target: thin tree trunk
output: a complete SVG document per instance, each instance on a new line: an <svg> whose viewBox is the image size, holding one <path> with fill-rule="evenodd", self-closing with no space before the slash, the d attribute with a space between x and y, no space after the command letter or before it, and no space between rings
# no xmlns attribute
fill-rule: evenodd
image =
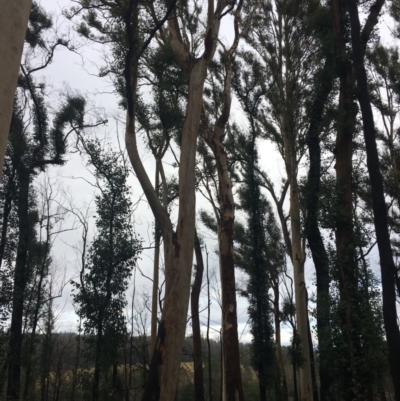
<svg viewBox="0 0 400 401"><path fill-rule="evenodd" d="M395 283L395 268L388 229L387 210L384 196L382 176L380 170L379 157L376 142L376 132L368 88L368 82L365 68L360 31L360 24L357 4L355 0L348 0L348 6L351 24L351 37L353 53L353 58L357 83L357 91L359 103L361 108L367 157L367 164L372 190L374 221L380 258L384 325L385 327L388 350L389 365L394 387L396 400L400 401L400 334L397 322Z"/></svg>
<svg viewBox="0 0 400 401"><path fill-rule="evenodd" d="M293 145L290 140L286 137L285 141L286 167L290 188L290 216L292 239L292 257L293 271L295 290L295 297L297 324L298 333L301 339L301 343L302 355L304 359L304 365L299 369L300 373L300 401L313 401L313 391L311 369L310 352L308 338L308 312L306 302L306 291L304 271L305 255L303 251L302 243L300 213L300 206L299 193L297 179L297 164Z"/></svg>
<svg viewBox="0 0 400 401"><path fill-rule="evenodd" d="M222 334L224 377L224 385L226 397L226 401L244 400L244 396L243 392L240 365L240 359L238 335L235 274L233 239L234 213L234 203L232 189L227 166L228 165L226 155L222 143L218 142L214 138L215 144L215 153L219 179L219 195L221 210L221 218L218 235L221 279L222 305Z"/></svg>
<svg viewBox="0 0 400 401"><path fill-rule="evenodd" d="M206 248L207 262L206 267L207 289L207 330L206 335L208 350L208 370L209 392L209 401L212 401L213 397L212 396L212 377L211 354L211 349L209 332L210 330L210 309L211 305L210 294L210 287L209 272L208 255L207 250ZM221 359L221 364L222 362L222 357Z"/></svg>
<svg viewBox="0 0 400 401"><path fill-rule="evenodd" d="M53 346L51 337L52 337L53 326L52 305L52 301L50 301L48 307L46 327L44 340L42 345L41 366L40 388L41 396L41 401L47 401L48 397L49 389L50 363L51 358L52 354L52 350Z"/></svg>
<svg viewBox="0 0 400 401"><path fill-rule="evenodd" d="M279 301L280 297L278 280L274 277L272 280L272 286L274 294L274 314L275 334L275 338L277 358L279 367L280 377L280 389L281 395L280 400L287 401L288 397L288 393L286 377L283 356L282 352L281 337L280 318Z"/></svg>
<svg viewBox="0 0 400 401"><path fill-rule="evenodd" d="M21 360L22 336L23 313L25 292L27 281L27 274L26 269L30 232L31 229L28 215L29 209L29 174L25 171L19 173L19 180L20 184L18 202L18 226L19 230L18 239L18 244L14 277L14 283L12 303L12 310L10 334L8 358L8 374L7 401L19 401L20 393Z"/></svg>
<svg viewBox="0 0 400 401"><path fill-rule="evenodd" d="M310 323L308 316L307 315L308 321L308 339L310 351L311 371L312 376L313 394L314 400L317 401L319 400L318 391L318 389L316 377L316 371L314 353Z"/></svg>
<svg viewBox="0 0 400 401"><path fill-rule="evenodd" d="M92 389L92 401L98 401L100 396L100 379L101 371L100 358L102 351L103 329L103 324L102 326L103 319L100 313L98 318L99 322L97 329L96 342L95 356Z"/></svg>
<svg viewBox="0 0 400 401"><path fill-rule="evenodd" d="M343 24L344 12L343 3L339 0L333 0L332 9L337 58L337 67L340 84L336 147L336 159L337 211L335 218L336 228L335 233L336 239L337 265L340 299L340 307L339 312L342 328L344 343L343 356L344 364L342 368L346 370L341 388L342 393L346 400L351 401L358 398L361 390L355 361L356 357L358 340L355 334L359 330L354 324L354 319L357 308L357 268L356 251L354 245L354 235L352 189L352 170L353 140L357 111L353 98L354 83L352 65L347 58L347 52L344 40L344 29Z"/></svg>
<svg viewBox="0 0 400 401"><path fill-rule="evenodd" d="M9 132L13 109L13 105L22 54L29 16L31 8L32 0L16 0L14 1L0 0L0 52L1 56L0 69L0 172L1 177Z"/></svg>
<svg viewBox="0 0 400 401"><path fill-rule="evenodd" d="M297 370L296 365L293 361L292 369L293 367L293 376L294 394L294 399L295 401L299 401L298 389L297 378Z"/></svg>
<svg viewBox="0 0 400 401"><path fill-rule="evenodd" d="M232 60L237 48L240 39L246 28L239 34L239 21L243 1L241 0L236 8L234 21L235 35L232 47L225 53L225 75L223 91L223 102L220 114L216 120L212 130L210 130L208 118L204 106L202 116L204 139L214 154L218 176L218 198L220 209L220 218L218 226L218 243L222 300L222 336L223 358L221 362L223 367L223 401L243 401L244 397L241 374L237 314L233 234L234 227L235 211L232 187L229 171L227 154L224 144L225 127L230 116L231 104L231 85L233 69ZM252 10L255 11L257 7Z"/></svg>
<svg viewBox="0 0 400 401"><path fill-rule="evenodd" d="M155 220L155 243L154 256L153 277L152 300L151 330L151 334L150 357L151 357L154 351L156 342L157 332L158 303L159 279L159 268L160 246L160 231L159 226L157 220ZM157 161L156 164L155 187L157 195L159 194L159 164Z"/></svg>
<svg viewBox="0 0 400 401"><path fill-rule="evenodd" d="M333 78L332 57L328 56L325 62L321 80L318 86L314 102L312 106L311 113L310 123L307 135L307 139L309 151L310 163L307 185L306 201L307 209L307 216L305 225L307 239L310 247L316 272L317 290L317 325L319 352L320 395L322 401L328 400L327 399L332 382L331 371L331 347L332 337L330 325L330 301L329 286L330 282L329 271L329 260L318 224L319 198L321 174L321 154L319 132L319 127L322 119L324 107L326 103L333 86Z"/></svg>
<svg viewBox="0 0 400 401"><path fill-rule="evenodd" d="M259 380L258 383L259 383L259 387L260 401L267 401L267 389L264 382L261 380Z"/></svg>
<svg viewBox="0 0 400 401"><path fill-rule="evenodd" d="M203 366L201 338L200 324L199 313L199 299L201 290L204 267L202 252L199 240L196 234L195 243L195 253L197 265L196 270L195 278L192 290L191 297L192 330L193 336L193 350L194 372L195 401L205 401L204 387Z"/></svg>
<svg viewBox="0 0 400 401"><path fill-rule="evenodd" d="M40 307L42 300L43 282L45 278L45 272L48 261L48 257L51 244L50 243L50 229L51 221L49 205L48 206L47 212L46 236L46 240L44 252L42 256L41 266L40 267L39 280L37 285L37 289L36 300L29 343L28 353L26 365L25 380L24 394L23 395L24 400L28 399L31 384L30 379L32 367L32 359L34 355L35 349L35 343L36 331L39 319L39 315Z"/></svg>
<svg viewBox="0 0 400 401"><path fill-rule="evenodd" d="M82 323L80 318L79 323L79 324L77 340L76 354L75 363L73 371L72 385L71 396L71 401L75 401L75 397L77 380L77 375L80 362L81 344L81 325Z"/></svg>

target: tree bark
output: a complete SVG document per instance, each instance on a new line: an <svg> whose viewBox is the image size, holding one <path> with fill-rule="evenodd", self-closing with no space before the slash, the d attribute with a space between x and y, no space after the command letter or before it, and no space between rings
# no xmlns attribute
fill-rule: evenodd
<svg viewBox="0 0 400 401"><path fill-rule="evenodd" d="M100 396L100 379L101 371L100 356L102 352L103 332L103 318L100 313L99 319L99 323L97 324L96 343L95 356L92 389L92 401L98 401Z"/></svg>
<svg viewBox="0 0 400 401"><path fill-rule="evenodd" d="M210 293L210 284L209 273L208 254L206 248L207 262L206 268L207 288L207 330L206 334L208 353L208 401L213 401L212 393L213 395L212 388L212 374L211 355L210 332L210 310L211 306ZM222 355L221 357L221 366L222 364Z"/></svg>
<svg viewBox="0 0 400 401"><path fill-rule="evenodd" d="M159 226L157 220L155 220L155 228L154 226L155 234L154 264L153 269L153 280L152 297L151 334L150 357L151 357L154 351L156 342L157 332L158 305L159 277L159 268L160 246L160 233ZM155 188L158 196L159 190L159 166L157 160L156 165Z"/></svg>
<svg viewBox="0 0 400 401"><path fill-rule="evenodd" d="M318 334L319 356L320 396L322 401L327 400L328 394L332 383L331 370L330 366L331 362L331 342L332 338L330 325L329 286L330 282L329 271L329 260L318 224L319 198L321 174L321 152L320 145L319 128L323 115L323 111L329 95L332 89L334 76L332 67L333 63L332 57L328 56L325 63L320 82L317 88L317 92L311 110L310 123L307 135L307 141L309 152L310 164L308 176L306 200L307 212L307 216L305 224L306 235L311 251L316 272L317 290L317 328Z"/></svg>
<svg viewBox="0 0 400 401"><path fill-rule="evenodd" d="M77 339L76 353L74 366L72 374L72 383L71 396L70 401L75 401L76 390L77 380L77 375L79 367L80 362L81 348L81 332L82 322L80 318L79 323L79 325Z"/></svg>
<svg viewBox="0 0 400 401"><path fill-rule="evenodd" d="M192 330L193 336L193 350L194 372L195 401L204 401L205 399L204 387L203 364L201 338L199 311L199 299L201 290L204 267L203 258L199 240L196 234L195 243L195 250L196 262L197 262L195 278L192 290L191 297Z"/></svg>
<svg viewBox="0 0 400 401"><path fill-rule="evenodd" d="M1 232L0 247L0 265L1 267L4 257L4 255L8 239L8 232L10 215L12 210L12 204L15 197L16 189L15 168L13 167L8 178L7 179L7 183L5 193L4 205L2 214L3 216Z"/></svg>
<svg viewBox="0 0 400 401"><path fill-rule="evenodd" d="M13 109L13 104L24 43L29 16L31 8L32 0L16 0L14 1L0 0L0 25L1 29L0 40L0 52L1 56L0 69L0 169L0 177L1 177Z"/></svg>
<svg viewBox="0 0 400 401"><path fill-rule="evenodd" d="M272 277L271 282L274 295L274 299L273 303L274 305L274 316L275 336L276 350L278 363L279 367L280 377L280 387L281 395L280 400L287 401L288 397L288 391L284 363L282 351L281 338L280 317L279 302L280 298L278 277Z"/></svg>
<svg viewBox="0 0 400 401"><path fill-rule="evenodd" d="M293 271L295 290L295 297L297 324L298 333L301 339L301 343L302 355L304 359L304 366L299 368L300 374L300 401L313 401L313 392L310 355L310 348L308 338L308 314L306 298L306 290L304 272L305 255L302 245L299 193L297 179L297 163L295 151L291 138L286 135L284 136L285 152L285 159L286 169L290 186L289 190L290 194L290 218L292 238L292 257Z"/></svg>
<svg viewBox="0 0 400 401"><path fill-rule="evenodd" d="M22 337L23 311L25 294L25 290L27 282L27 274L26 269L28 249L30 238L30 232L31 230L29 218L29 189L30 179L29 175L25 169L21 167L23 171L19 172L18 220L18 227L19 231L18 238L18 244L14 277L14 283L12 303L12 310L8 358L8 372L7 401L19 401L20 393L21 359Z"/></svg>
<svg viewBox="0 0 400 401"><path fill-rule="evenodd" d="M164 242L165 278L165 293L163 309L154 352L151 360L148 378L142 401L171 401L175 398L182 348L184 341L189 297L195 233L195 170L197 138L201 114L203 89L209 63L215 54L222 14L228 3L222 0L218 1L215 8L214 2L210 0L208 4L207 21L203 55L198 58L193 58L183 42L177 18L173 10L168 21L170 44L177 59L188 74L189 82L186 115L183 123L179 175L179 202L178 219L175 233L167 212L161 204L139 157L136 140L135 120L138 61L135 57L137 53L137 31L138 13L137 2L130 1L130 11L125 20L128 45L124 74L127 93L127 119L125 140L129 158L154 215L158 222Z"/></svg>
<svg viewBox="0 0 400 401"><path fill-rule="evenodd" d="M163 310L157 336L155 350L152 357L148 379L142 401L152 400L172 401L175 395L186 326L186 321L190 291L191 268L193 259L195 220L195 160L197 137L201 112L203 88L208 64L204 59L200 59L194 66L190 75L188 107L183 129L179 175L179 213L176 233L173 233L172 225L165 210L159 211L151 200L152 194L147 189L147 182L148 178L138 156L137 151L133 118L129 116L126 134L126 143L130 159L156 217L163 213L163 221L159 221L164 241L165 281L165 293Z"/></svg>
<svg viewBox="0 0 400 401"><path fill-rule="evenodd" d="M334 0L332 4L332 10L337 59L337 72L340 80L338 115L337 120L337 134L335 155L337 209L335 219L335 228L337 260L337 270L339 286L340 302L339 311L344 341L343 356L345 360L343 368L348 372L342 376L343 380L341 388L343 395L347 401L358 399L360 392L360 379L357 374L357 369L355 360L359 342L356 335L359 331L354 322L355 312L357 308L357 274L358 266L355 245L353 217L352 178L353 136L355 132L357 109L354 100L354 82L352 64L348 57L344 40L344 25L343 20L345 12L342 1Z"/></svg>
<svg viewBox="0 0 400 401"><path fill-rule="evenodd" d="M218 242L221 282L222 304L222 336L223 358L222 362L223 366L223 401L235 401L237 396L239 401L244 399L241 377L237 320L236 297L235 271L234 258L233 238L234 218L235 216L233 195L228 168L227 156L222 141L223 132L225 123L218 126L218 121L214 127L213 134L206 129L204 137L207 143L212 150L216 161L218 176L218 196L220 208L220 221L218 227ZM204 120L204 126L208 125Z"/></svg>
<svg viewBox="0 0 400 401"><path fill-rule="evenodd" d="M213 129L209 129L209 122L204 106L202 116L204 140L213 152L215 159L218 178L218 197L220 216L218 227L218 242L221 283L222 303L222 362L223 369L222 384L222 395L223 401L243 401L244 397L241 373L238 331L235 274L234 253L233 241L235 212L233 193L229 171L228 160L224 142L225 128L230 116L231 106L232 77L233 71L232 61L240 40L250 26L250 23L258 5L253 8L249 19L240 33L239 24L243 4L243 0L240 0L234 15L234 28L235 36L231 46L224 55L224 63L225 73L223 91L222 95L223 99L220 113L214 124Z"/></svg>
<svg viewBox="0 0 400 401"><path fill-rule="evenodd" d="M379 157L376 142L376 132L368 88L368 82L364 62L363 48L357 2L353 0L349 0L348 4L351 26L351 38L353 54L353 59L357 84L357 90L358 98L361 109L367 157L367 164L372 190L374 221L380 259L381 271L383 310L383 314L388 350L389 365L394 387L396 400L400 401L400 334L397 322L395 283L395 268L389 235L386 205L384 196L382 176L380 170Z"/></svg>

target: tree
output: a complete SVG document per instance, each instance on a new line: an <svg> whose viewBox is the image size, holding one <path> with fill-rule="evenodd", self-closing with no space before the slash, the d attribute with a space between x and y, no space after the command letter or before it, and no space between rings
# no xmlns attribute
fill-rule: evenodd
<svg viewBox="0 0 400 401"><path fill-rule="evenodd" d="M223 72L220 79L224 83L220 86L215 82L218 78L214 76L210 92L214 94L208 107L206 100L202 112L202 137L210 148L214 156L218 180L217 197L219 206L217 218L220 271L221 276L222 310L222 330L224 389L224 400L233 401L238 393L239 400L243 400L243 392L240 367L239 345L237 327L236 294L234 252L233 242L234 238L234 229L235 211L228 156L226 149L226 127L230 116L232 96L233 61L240 41L250 28L253 17L259 6L259 2L248 5L249 11L247 17L242 16L243 1L239 1L234 14L234 27L235 35L231 47L223 52L221 56L221 61ZM210 124L210 115L214 116L214 123ZM212 71L217 75L216 68Z"/></svg>
<svg viewBox="0 0 400 401"><path fill-rule="evenodd" d="M205 401L204 382L203 365L201 337L199 307L199 299L201 291L203 274L204 272L204 265L200 240L199 239L196 232L195 245L196 269L194 283L193 283L191 295L191 308L192 322L193 344L194 379L195 397L195 401Z"/></svg>
<svg viewBox="0 0 400 401"><path fill-rule="evenodd" d="M390 369L395 390L396 400L400 400L400 384L398 380L400 373L400 360L395 356L400 354L400 334L397 322L395 283L395 268L389 234L386 205L384 197L383 184L376 142L376 132L368 87L367 76L364 61L364 54L363 49L366 44L365 39L362 35L357 2L350 0L348 4L351 26L351 36L354 65L358 91L358 99L361 109L367 157L367 165L372 189L374 220L381 266L382 284L383 314L388 348ZM371 7L369 17L376 21L384 2L377 0Z"/></svg>
<svg viewBox="0 0 400 401"><path fill-rule="evenodd" d="M245 293L249 303L248 311L251 330L253 337L252 343L253 365L258 375L260 395L260 400L267 400L267 387L272 384L274 379L273 375L275 360L275 345L278 349L278 360L280 344L273 344L272 311L269 294L273 282L279 274L279 270L283 267L286 255L282 241L280 229L275 220L271 206L266 198L261 194L261 187L256 172L256 167L258 163L258 155L256 147L256 133L252 132L247 138L242 136L238 143L242 153L243 184L239 193L242 208L247 214L247 223L245 227L238 225L236 229L236 240L239 245L236 250L238 256L237 263L249 276ZM278 399L285 399L285 388L280 388L281 394L277 394ZM279 381L281 386L284 378L280 377ZM280 367L280 376L285 374Z"/></svg>
<svg viewBox="0 0 400 401"><path fill-rule="evenodd" d="M27 74L21 81L23 95L31 99L34 116L34 128L33 132L28 131L24 125L23 119L24 109L20 98L16 100L10 136L10 152L16 167L16 174L18 182L17 208L18 220L18 244L16 256L14 279L9 351L8 358L8 399L13 400L18 398L20 383L20 362L22 339L22 323L25 292L28 277L27 265L29 245L32 238L32 232L35 222L30 216L30 189L33 177L49 165L55 165L64 163L62 156L65 152L65 142L67 137L64 133L65 128L70 124L76 129L83 125L84 99L79 97L70 97L55 116L53 128L50 129L43 95L35 89L32 78Z"/></svg>
<svg viewBox="0 0 400 401"><path fill-rule="evenodd" d="M2 59L0 66L0 163L0 169L2 172L13 109L14 96L17 84L20 64L23 50L28 20L31 9L32 0L21 0L10 2L4 0L0 0L0 25L1 27L0 52Z"/></svg>
<svg viewBox="0 0 400 401"><path fill-rule="evenodd" d="M172 400L175 394L181 350L184 339L189 296L195 232L195 162L197 138L202 108L203 89L209 64L213 57L217 46L221 18L225 15L227 10L232 10L233 4L224 0L219 0L216 5L209 1L205 27L201 32L203 48L198 54L181 32L181 24L186 25L185 16L190 18L189 5L182 4L182 13L178 13L175 2L169 3L167 9L162 8L160 20L150 6L150 15L155 17L156 22L150 36L145 40L140 30L139 5L137 1L133 0L111 3L94 0L88 3L81 1L82 10L88 10L87 22L100 31L104 38L114 45L116 60L113 72L117 74L116 82L127 110L125 138L127 151L134 170L160 228L164 243L165 277L165 293L163 309L157 337L155 352L153 353L149 376L143 400ZM166 209L162 205L143 165L137 147L137 133L136 126L139 59L146 49L151 39L158 30L163 36L162 24L168 20L168 39L179 64L187 76L189 88L181 138L181 150L179 168L179 203L178 218L175 231ZM115 23L116 30L109 30L108 21L101 21L99 13L111 18ZM91 37L90 28L83 24L81 31ZM195 24L190 27L196 31L200 26Z"/></svg>
<svg viewBox="0 0 400 401"><path fill-rule="evenodd" d="M95 364L93 378L92 400L97 401L101 398L100 393L101 375L107 373L110 367L114 366L111 390L114 395L118 394L116 380L116 372L118 350L124 343L126 331L126 325L123 311L126 304L125 293L132 270L135 265L140 249L140 243L134 236L131 219L132 215L132 204L129 198L129 190L127 184L127 180L129 172L120 161L120 155L111 151L102 154L100 142L84 142L84 146L89 156L89 164L95 168L96 185L102 193L96 196L96 206L97 218L96 223L97 233L89 249L87 258L86 269L80 282L74 282L74 286L79 291L73 297L79 317L83 320L83 328L93 348Z"/></svg>
<svg viewBox="0 0 400 401"><path fill-rule="evenodd" d="M259 171L263 184L271 194L278 212L287 251L292 261L295 286L297 326L303 352L304 364L300 369L300 400L313 400L313 391L310 357L310 345L308 341L308 332L305 277L304 273L305 253L302 226L298 179L299 164L305 153L306 106L311 92L311 84L310 77L314 75L319 62L316 58L315 47L319 46L315 37L308 31L308 17L314 12L314 3L294 0L285 2L274 1L262 6L246 39L251 49L242 52L237 81L234 88L252 125L258 125L263 138L270 140L275 144L284 162L287 178L283 183L280 197L278 197L271 181L265 172ZM290 232L287 226L287 219L283 211L283 204L288 191L290 196L289 204Z"/></svg>
<svg viewBox="0 0 400 401"><path fill-rule="evenodd" d="M309 155L309 169L305 197L306 209L305 232L312 256L316 273L317 300L316 311L318 338L319 360L320 394L321 400L328 399L332 381L331 359L330 354L332 347L332 338L330 324L330 288L329 257L325 247L323 236L320 229L321 189L322 162L321 153L321 142L324 132L324 122L327 106L329 107L329 97L333 88L334 80L334 54L332 50L331 20L326 9L321 7L319 11L319 17L315 23L321 42L321 55L324 59L324 65L315 75L315 96L308 111L309 121L307 133L307 143Z"/></svg>
<svg viewBox="0 0 400 401"><path fill-rule="evenodd" d="M45 97L45 84L36 82L34 73L43 69L52 61L56 47L60 45L68 46L66 41L56 38L53 43L45 43L43 35L52 25L51 19L40 7L34 4L30 18L32 28L28 29L26 39L31 49L35 49L44 56L44 64L32 67L29 55L24 60L19 78L18 89L14 103L13 117L11 122L9 148L10 159L14 166L18 191L16 195L18 226L18 244L16 253L12 301L12 309L10 335L7 363L8 373L7 400L19 400L20 384L22 333L23 313L26 287L28 280L28 259L29 245L33 237L35 222L31 213L32 204L30 198L31 185L34 177L50 165L60 165L64 163L63 157L66 151L66 143L68 136L65 132L68 126L71 132L80 128L83 124L85 101L81 96L68 96L65 102L56 113L51 129ZM33 125L26 121L25 117L29 110L32 114Z"/></svg>

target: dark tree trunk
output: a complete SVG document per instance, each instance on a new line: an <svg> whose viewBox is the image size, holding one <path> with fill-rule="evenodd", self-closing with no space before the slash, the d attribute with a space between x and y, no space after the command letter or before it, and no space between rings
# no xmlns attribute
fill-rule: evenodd
<svg viewBox="0 0 400 401"><path fill-rule="evenodd" d="M316 272L317 290L317 325L319 349L319 359L320 393L322 401L326 400L332 383L330 364L331 344L332 339L330 323L330 301L329 286L330 282L329 271L329 259L324 244L318 223L319 200L321 172L321 155L319 131L319 127L322 119L324 107L327 101L333 85L334 72L332 67L333 63L332 57L330 54L326 60L314 102L311 109L310 122L307 138L309 151L310 163L307 186L307 206L306 235L311 251Z"/></svg>
<svg viewBox="0 0 400 401"><path fill-rule="evenodd" d="M29 174L25 169L19 173L18 219L19 231L17 252L14 277L14 282L10 336L8 358L8 374L7 401L19 401L20 391L21 360L23 311L25 291L27 280L27 274L26 270L28 249L29 245L31 229L29 219L29 189L30 179Z"/></svg>
<svg viewBox="0 0 400 401"><path fill-rule="evenodd" d="M47 237L45 246L45 250L42 256L39 275L39 280L36 291L36 300L29 342L28 354L27 358L25 378L24 395L23 394L24 400L28 400L30 390L31 381L32 361L35 351L35 343L36 331L39 319L39 315L40 307L42 301L43 283L45 276L46 265L48 260L48 255L50 247L50 216L47 216Z"/></svg>
<svg viewBox="0 0 400 401"><path fill-rule="evenodd" d="M72 386L71 393L71 401L75 401L75 397L77 381L77 375L80 362L81 346L81 325L82 323L80 318L79 322L79 326L77 339L76 354L75 362L73 370Z"/></svg>
<svg viewBox="0 0 400 401"><path fill-rule="evenodd" d="M384 195L383 184L376 141L376 132L368 88L368 82L364 62L360 29L360 24L357 4L356 0L348 0L348 6L351 24L351 37L353 53L353 58L357 83L357 91L359 103L361 108L367 157L367 164L372 190L374 221L379 253L380 257L383 307L383 314L388 350L389 365L394 387L396 400L400 401L400 334L397 322L395 283L395 269L388 228L387 210Z"/></svg>
<svg viewBox="0 0 400 401"><path fill-rule="evenodd" d="M212 396L212 376L211 353L211 348L209 331L210 329L210 309L211 305L210 294L210 285L209 274L208 255L207 250L206 248L207 263L206 267L207 289L207 314L208 312L207 319L207 330L206 334L208 351L208 379L209 387L208 385L209 394L209 400L207 401L212 401L213 397ZM222 355L221 357L221 365L222 363Z"/></svg>
<svg viewBox="0 0 400 401"><path fill-rule="evenodd" d="M243 401L244 399L241 374L238 333L234 254L233 235L234 230L235 208L232 187L229 171L227 166L229 165L227 155L223 141L224 129L225 125L218 120L214 127L213 135L210 138L209 134L204 135L205 140L212 150L215 158L218 175L218 195L221 214L218 230L219 259L220 265L222 304L222 324L223 372L224 401Z"/></svg>
<svg viewBox="0 0 400 401"><path fill-rule="evenodd" d="M191 297L192 330L193 336L193 350L194 372L195 401L205 401L204 387L203 366L202 354L201 337L199 313L199 299L201 290L204 267L202 252L199 240L196 233L195 244L195 252L197 265L196 270L195 278L192 290Z"/></svg>
<svg viewBox="0 0 400 401"><path fill-rule="evenodd" d="M99 393L100 385L100 380L101 370L100 357L102 350L103 331L102 320L103 320L101 316L99 316L99 322L97 330L96 346L95 355L95 363L93 376L92 391L92 401L98 401L100 396L100 391Z"/></svg>
<svg viewBox="0 0 400 401"><path fill-rule="evenodd" d="M259 380L259 387L260 401L267 401L267 389L264 382L261 380Z"/></svg>
<svg viewBox="0 0 400 401"><path fill-rule="evenodd" d="M3 212L3 218L1 231L0 250L0 265L1 267L4 256L5 248L8 240L7 236L7 232L8 228L10 215L12 208L12 202L15 197L15 173L14 170L8 178L7 187L5 197Z"/></svg>
<svg viewBox="0 0 400 401"><path fill-rule="evenodd" d="M343 336L343 355L341 359L344 364L340 368L347 372L342 375L341 392L346 401L351 401L358 399L362 391L360 379L357 373L356 359L359 347L359 329L355 324L357 305L357 272L358 268L356 255L353 218L352 179L353 136L355 132L356 115L358 110L354 98L354 82L352 64L349 59L344 40L344 17L345 11L343 2L339 0L333 0L332 5L335 43L336 47L337 72L340 81L336 147L335 153L336 159L336 188L337 204L335 220L336 227L337 277L339 284L340 303L339 310Z"/></svg>
<svg viewBox="0 0 400 401"><path fill-rule="evenodd" d="M298 391L297 376L297 369L295 364L294 362L292 366L293 370L293 376L294 394L294 399L295 401L299 401Z"/></svg>
<svg viewBox="0 0 400 401"><path fill-rule="evenodd" d="M53 349L52 338L53 323L52 322L52 302L50 301L48 308L47 317L46 330L44 340L42 345L41 360L41 375L40 379L41 397L41 401L48 401L49 387L50 363Z"/></svg>

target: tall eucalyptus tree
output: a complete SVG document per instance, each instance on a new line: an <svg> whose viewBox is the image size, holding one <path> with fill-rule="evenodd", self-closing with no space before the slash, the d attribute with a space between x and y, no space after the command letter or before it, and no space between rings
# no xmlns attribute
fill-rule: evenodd
<svg viewBox="0 0 400 401"><path fill-rule="evenodd" d="M297 321L304 363L300 370L300 388L301 400L313 400L313 392L310 357L310 346L308 342L308 324L304 265L306 256L304 247L305 243L301 228L300 199L298 180L299 164L306 151L305 142L306 115L305 109L310 93L310 78L315 73L318 63L315 57L315 48L318 44L314 37L307 30L307 21L313 10L313 2L291 1L276 1L267 2L260 7L261 12L256 17L252 28L246 38L252 50L242 52L242 75L238 74L236 92L249 119L260 126L263 138L271 140L276 146L284 162L287 179L283 186L281 195L278 199L271 181L265 172L260 172L264 180L264 186L270 191L276 205L287 250L292 262L295 287ZM287 220L283 211L283 203L288 191L290 196L290 233L287 225Z"/></svg>
<svg viewBox="0 0 400 401"><path fill-rule="evenodd" d="M160 228L164 243L165 277L165 293L163 309L155 348L150 366L149 378L142 400L172 400L175 396L181 352L184 339L190 289L190 284L195 232L195 170L197 137L201 117L203 90L209 64L216 50L222 16L234 8L234 4L226 0L219 0L216 4L212 1L208 2L204 25L191 23L189 19L193 12L200 12L199 8L191 9L189 4L170 2L166 7L161 4L158 10L151 3L147 10L154 23L142 30L143 15L145 9L137 0L126 0L111 2L94 0L81 2L72 14L83 11L87 24L82 24L80 30L90 38L92 34L89 28L95 28L99 33L99 39L113 44L115 62L108 71L113 73L127 112L126 119L125 141L128 154L134 170ZM158 30L167 38L181 68L187 76L189 89L187 99L185 117L181 131L181 151L179 165L179 201L178 218L175 230L168 212L160 201L140 158L137 143L136 117L137 111L139 59ZM188 36L183 32L190 32L192 36L197 38L196 43L190 42ZM162 26L167 21L168 35ZM197 46L197 42L203 44L201 51ZM145 34L150 28L150 34L145 39ZM107 18L102 20L100 14Z"/></svg>

